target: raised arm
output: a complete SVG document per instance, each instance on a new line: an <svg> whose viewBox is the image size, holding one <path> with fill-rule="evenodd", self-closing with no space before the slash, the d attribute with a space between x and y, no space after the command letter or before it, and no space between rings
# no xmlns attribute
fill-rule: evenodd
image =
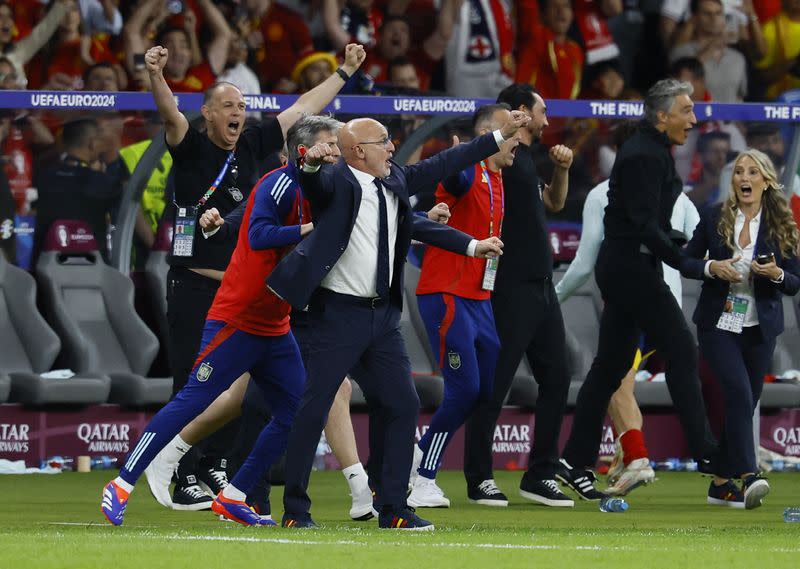
<svg viewBox="0 0 800 569"><path fill-rule="evenodd" d="M168 50L161 46L156 46L149 49L145 55L145 62L150 79L152 92L159 114L165 125L166 141L169 146L175 147L182 141L188 130L189 124L185 116L179 111L174 97L163 75L163 69L168 59Z"/></svg>
<svg viewBox="0 0 800 569"><path fill-rule="evenodd" d="M29 35L14 44L14 54L21 65L25 65L50 39L57 30L69 8L75 3L71 0L59 0L48 12L45 16L33 29Z"/></svg>
<svg viewBox="0 0 800 569"><path fill-rule="evenodd" d="M423 48L430 59L434 61L439 61L444 57L447 47L452 37L455 24L458 19L464 0L442 0L438 15L436 28L432 34L424 41Z"/></svg>
<svg viewBox="0 0 800 569"><path fill-rule="evenodd" d="M549 156L554 165L554 168L550 184L545 186L542 196L543 203L548 210L552 212L557 212L562 210L565 204L567 195L569 170L573 159L573 153L571 149L563 145L556 145L550 149Z"/></svg>
<svg viewBox="0 0 800 569"><path fill-rule="evenodd" d="M229 46L232 36L232 31L224 16L211 0L197 0L200 8L205 13L206 21L212 33L212 39L206 46L206 56L209 64L213 72L217 75L223 71L226 62Z"/></svg>
<svg viewBox="0 0 800 569"><path fill-rule="evenodd" d="M312 223L290 225L284 226L282 221L290 211L294 204L297 194L296 184L292 182L287 190L282 193L278 193L281 199L276 200L271 191L273 187L285 182L285 175L268 177L256 190L253 208L250 215L250 221L248 235L250 245L253 250L262 250L281 247L298 243L302 237L313 229Z"/></svg>
<svg viewBox="0 0 800 569"><path fill-rule="evenodd" d="M339 0L323 0L323 25L327 36L336 51L340 50L347 45L350 40L349 33L341 26L341 11L344 3Z"/></svg>
<svg viewBox="0 0 800 569"><path fill-rule="evenodd" d="M123 26L123 43L125 47L125 65L131 75L135 75L135 70L133 60L133 55L144 53L147 48L147 44L145 40L145 27L151 16L155 13L157 6L166 11L164 3L157 4L158 0L145 0L138 4L131 12Z"/></svg>
<svg viewBox="0 0 800 569"><path fill-rule="evenodd" d="M502 128L475 138L468 143L456 145L426 159L405 168L406 184L410 196L480 161L497 152L501 143L513 136L520 127L525 125L530 119L526 114L519 111L512 111L511 118Z"/></svg>
<svg viewBox="0 0 800 569"><path fill-rule="evenodd" d="M338 73L334 73L321 84L304 94L291 106L280 113L277 117L285 138L288 129L305 114L316 114L322 111L333 99L344 85L345 81ZM349 77L359 69L366 56L363 46L356 44L348 44L345 50L345 61L341 66L341 70Z"/></svg>

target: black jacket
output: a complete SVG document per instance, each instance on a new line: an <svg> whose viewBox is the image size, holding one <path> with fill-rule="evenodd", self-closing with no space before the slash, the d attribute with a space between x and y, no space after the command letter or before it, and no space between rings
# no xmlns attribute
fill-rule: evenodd
<svg viewBox="0 0 800 569"><path fill-rule="evenodd" d="M608 204L604 213L605 241L629 241L642 244L659 259L676 269L680 269L681 253L679 247L670 240L671 225L670 221L674 204L682 191L683 183L676 172L669 139L648 122L643 120L638 130L618 151L609 181Z"/></svg>

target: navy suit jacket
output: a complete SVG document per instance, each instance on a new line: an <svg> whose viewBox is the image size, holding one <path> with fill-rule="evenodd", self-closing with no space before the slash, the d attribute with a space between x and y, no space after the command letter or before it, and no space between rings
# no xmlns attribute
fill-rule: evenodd
<svg viewBox="0 0 800 569"><path fill-rule="evenodd" d="M277 294L296 308L306 308L311 296L345 251L359 211L362 189L343 159L331 167L323 168L313 174L301 173L300 183L305 195L312 205L315 228L294 250L281 260L268 279L267 284ZM402 307L402 279L406 257L412 238L464 255L471 238L464 233L413 214L408 198L419 191L497 152L499 148L491 132L466 143L447 149L432 157L409 166L401 166L392 161L390 174L382 179L384 187L398 197L398 222L393 275L390 291L390 302Z"/></svg>
<svg viewBox="0 0 800 569"><path fill-rule="evenodd" d="M703 209L701 218L692 238L684 251L681 272L689 278L703 279L701 294L692 319L699 328L714 328L722 312L729 291L730 283L721 279L708 279L704 277L705 257L708 252L708 260L724 260L732 257L732 253L717 232L717 225L721 211L721 205ZM764 339L768 340L778 336L784 329L782 295L795 295L800 289L800 264L794 255L786 257L766 238L767 222L763 213L755 245L754 256L774 253L777 265L784 270L784 279L782 283L775 283L764 277L753 275L753 291L759 323Z"/></svg>

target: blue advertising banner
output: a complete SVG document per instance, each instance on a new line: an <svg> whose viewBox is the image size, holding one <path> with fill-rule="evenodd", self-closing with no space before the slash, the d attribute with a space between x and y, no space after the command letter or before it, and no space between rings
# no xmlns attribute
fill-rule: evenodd
<svg viewBox="0 0 800 569"><path fill-rule="evenodd" d="M0 96L0 109L71 109L128 111L135 110L155 110L155 105L151 94L146 92L79 92L57 91L1 91ZM495 102L489 99L469 99L415 96L339 96L325 110L336 113L366 115L412 114L417 115L459 115L472 114L480 105ZM722 120L800 122L800 105L788 102L765 103L698 103L694 109L699 120ZM547 105L549 115L555 117L594 118L634 118L643 115L643 102L637 101L548 100ZM244 95L248 110L270 112L279 112L291 106L297 99L296 95L267 95ZM179 93L175 95L180 111L200 111L203 95L195 93Z"/></svg>

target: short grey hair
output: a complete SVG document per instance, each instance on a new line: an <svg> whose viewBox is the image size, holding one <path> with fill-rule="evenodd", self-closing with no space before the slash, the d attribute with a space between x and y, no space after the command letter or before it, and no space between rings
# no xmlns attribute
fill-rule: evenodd
<svg viewBox="0 0 800 569"><path fill-rule="evenodd" d="M337 134L343 123L328 115L303 115L295 124L291 126L287 132L286 143L289 161L295 161L300 158L297 148L300 144L309 148L314 145L317 135L321 132L327 131Z"/></svg>
<svg viewBox="0 0 800 569"><path fill-rule="evenodd" d="M659 81L652 87L647 92L644 102L644 119L655 125L658 121L658 112L662 112L667 113L672 107L675 97L682 95L687 95L691 96L693 93L693 86L688 82L682 81L672 78L668 78Z"/></svg>

